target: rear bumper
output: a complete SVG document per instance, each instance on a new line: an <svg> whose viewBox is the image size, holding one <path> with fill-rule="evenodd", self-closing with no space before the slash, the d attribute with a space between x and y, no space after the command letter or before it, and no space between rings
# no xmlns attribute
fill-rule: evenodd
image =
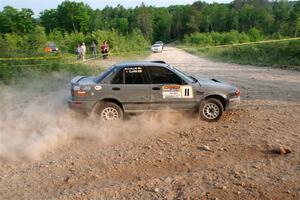
<svg viewBox="0 0 300 200"><path fill-rule="evenodd" d="M240 97L236 97L238 98L233 98L228 100L227 103L225 110L229 110L235 108L237 108L240 104Z"/></svg>
<svg viewBox="0 0 300 200"><path fill-rule="evenodd" d="M95 102L93 101L88 101L76 100L72 100L72 98L69 98L68 100L68 104L69 108L77 112L85 113L90 112L91 112L95 104Z"/></svg>

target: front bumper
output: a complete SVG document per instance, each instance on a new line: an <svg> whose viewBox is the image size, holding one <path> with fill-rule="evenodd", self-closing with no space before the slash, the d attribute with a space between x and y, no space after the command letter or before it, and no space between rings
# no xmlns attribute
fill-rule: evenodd
<svg viewBox="0 0 300 200"><path fill-rule="evenodd" d="M93 101L88 101L76 100L72 100L72 98L69 98L68 100L68 104L69 108L77 112L88 113L86 112L91 112L95 104L95 102Z"/></svg>
<svg viewBox="0 0 300 200"><path fill-rule="evenodd" d="M152 52L155 53L162 52L162 50L160 49L152 49Z"/></svg>
<svg viewBox="0 0 300 200"><path fill-rule="evenodd" d="M237 108L240 104L240 96L238 97L229 99L227 102L227 104L225 110L234 109L232 108Z"/></svg>

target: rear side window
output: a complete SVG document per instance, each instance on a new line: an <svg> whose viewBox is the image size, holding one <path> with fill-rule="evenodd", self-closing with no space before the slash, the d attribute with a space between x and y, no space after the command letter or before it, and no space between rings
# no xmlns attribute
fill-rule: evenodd
<svg viewBox="0 0 300 200"><path fill-rule="evenodd" d="M111 82L111 84L123 84L124 77L123 76L123 69L122 69L118 71L114 77Z"/></svg>
<svg viewBox="0 0 300 200"><path fill-rule="evenodd" d="M97 83L101 82L102 81L106 78L110 76L112 74L117 70L115 67L116 66L113 66L107 70L103 72L97 77L96 77L94 81Z"/></svg>
<svg viewBox="0 0 300 200"><path fill-rule="evenodd" d="M183 84L183 80L176 74L168 69L167 69L163 67L149 67L149 73L152 85L153 84Z"/></svg>
<svg viewBox="0 0 300 200"><path fill-rule="evenodd" d="M143 68L141 67L126 67L125 69L124 67L125 79L125 84L146 84L147 82L145 78L145 74Z"/></svg>
<svg viewBox="0 0 300 200"><path fill-rule="evenodd" d="M148 83L145 71L144 71L143 67L125 67L118 72L112 80L111 83L114 84L124 84L122 83L129 84L148 84Z"/></svg>

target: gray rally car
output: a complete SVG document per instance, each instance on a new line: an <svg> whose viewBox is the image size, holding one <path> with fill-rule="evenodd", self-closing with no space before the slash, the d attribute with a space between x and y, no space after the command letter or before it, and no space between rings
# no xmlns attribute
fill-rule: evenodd
<svg viewBox="0 0 300 200"><path fill-rule="evenodd" d="M94 112L100 115L102 120L111 120L122 119L125 113L134 113L147 111L170 110L185 110L199 112L199 116L206 121L215 121L219 119L224 111L236 106L240 101L240 93L239 89L226 83L213 79L203 79L187 75L177 69L162 61L145 61L141 62L133 62L117 64L108 69L96 77L77 76L71 80L71 96L68 101L69 107L76 111L89 112Z"/></svg>

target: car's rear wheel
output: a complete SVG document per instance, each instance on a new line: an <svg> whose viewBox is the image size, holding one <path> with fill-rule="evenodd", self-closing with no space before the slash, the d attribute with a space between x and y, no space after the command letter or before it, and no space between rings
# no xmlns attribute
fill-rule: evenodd
<svg viewBox="0 0 300 200"><path fill-rule="evenodd" d="M220 116L221 117L224 110L224 108L221 102L217 99L213 98L209 98L201 102L199 110L199 114L202 120L210 122L219 120Z"/></svg>
<svg viewBox="0 0 300 200"><path fill-rule="evenodd" d="M104 103L100 103L98 108L97 111L97 115L98 113L101 119L101 120L106 121L112 121L119 120L123 119L123 110L117 104L110 102L102 102Z"/></svg>

